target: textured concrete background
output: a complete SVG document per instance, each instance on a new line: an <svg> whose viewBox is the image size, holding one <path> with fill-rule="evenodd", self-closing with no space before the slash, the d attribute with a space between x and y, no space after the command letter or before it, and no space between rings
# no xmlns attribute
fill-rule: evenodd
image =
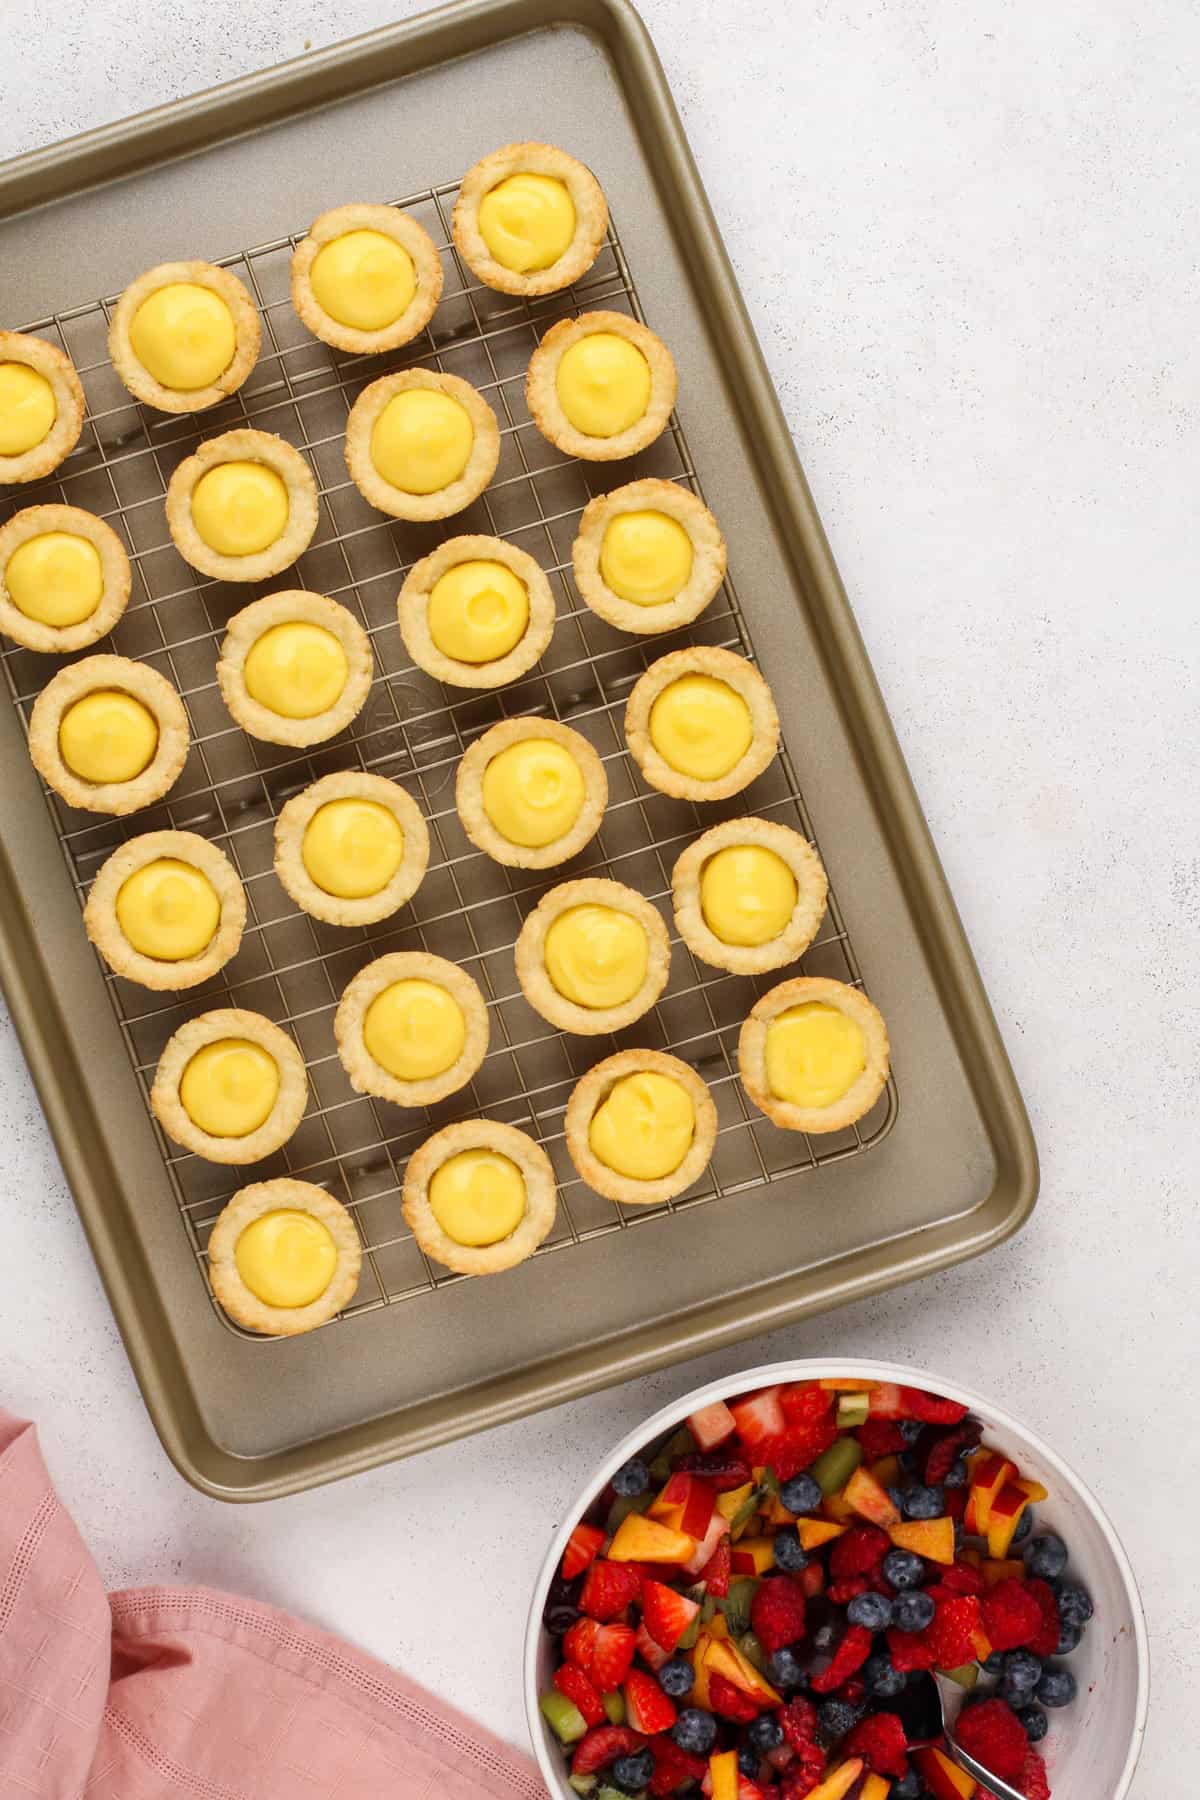
<svg viewBox="0 0 1200 1800"><path fill-rule="evenodd" d="M302 1611L400 1665L523 1742L516 1664L527 1591L549 1529L590 1465L619 1431L698 1380L761 1357L832 1350L909 1357L957 1372L1029 1419L1092 1481L1127 1541L1148 1602L1160 1697L1135 1794L1177 1796L1200 1753L1197 1646L1194 1494L1200 1490L1197 1153L1198 751L1200 372L1195 198L1200 189L1200 18L1193 0L1001 0L965 9L954 0L705 0L643 1L1030 1105L1044 1163L1043 1201L1028 1231L1001 1252L941 1279L339 1487L256 1510L228 1509L191 1493L165 1462L140 1404L11 1031L0 1032L0 1141L6 1190L0 1280L0 1388L7 1403L39 1417L53 1471L112 1584L181 1577L245 1590ZM91 0L86 8L51 7L0 54L0 156L12 154L414 11L395 0L290 0L266 10L231 0Z"/></svg>

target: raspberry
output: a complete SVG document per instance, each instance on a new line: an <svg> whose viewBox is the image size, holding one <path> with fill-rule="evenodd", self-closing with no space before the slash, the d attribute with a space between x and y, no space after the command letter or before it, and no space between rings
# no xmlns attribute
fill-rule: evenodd
<svg viewBox="0 0 1200 1800"><path fill-rule="evenodd" d="M1022 1581L1007 1579L992 1586L982 1597L980 1602L984 1631L994 1651L1006 1651L1027 1645L1031 1637L1037 1636L1042 1627L1042 1610L1037 1600L1028 1594Z"/></svg>
<svg viewBox="0 0 1200 1800"><path fill-rule="evenodd" d="M804 1636L806 1606L805 1597L800 1587L784 1575L765 1579L755 1592L751 1606L751 1628L768 1654L793 1643Z"/></svg>
<svg viewBox="0 0 1200 1800"><path fill-rule="evenodd" d="M943 1601L937 1607L934 1619L923 1636L933 1653L934 1665L943 1669L955 1669L975 1660L976 1652L974 1639L982 1624L979 1600L973 1596L962 1596Z"/></svg>
<svg viewBox="0 0 1200 1800"><path fill-rule="evenodd" d="M832 1445L838 1435L836 1420L831 1414L790 1425L784 1433L764 1438L755 1448L755 1463L771 1466L782 1483L807 1468Z"/></svg>
<svg viewBox="0 0 1200 1800"><path fill-rule="evenodd" d="M582 1669L570 1663L566 1663L557 1670L553 1679L555 1688L573 1702L588 1725L593 1726L601 1724L607 1717L601 1696Z"/></svg>
<svg viewBox="0 0 1200 1800"><path fill-rule="evenodd" d="M1028 1800L1050 1800L1051 1791L1044 1762L1040 1754L1030 1747L1026 1753L1025 1761L1017 1785L1022 1789Z"/></svg>
<svg viewBox="0 0 1200 1800"><path fill-rule="evenodd" d="M830 1557L830 1572L836 1582L860 1575L870 1575L890 1549L890 1541L886 1533L876 1525L853 1526L834 1542Z"/></svg>
<svg viewBox="0 0 1200 1800"><path fill-rule="evenodd" d="M967 1418L947 1432L941 1433L935 1438L926 1457L924 1469L924 1484L929 1486L940 1484L960 1455L979 1444L982 1438L983 1427L978 1421Z"/></svg>
<svg viewBox="0 0 1200 1800"><path fill-rule="evenodd" d="M827 1591L830 1601L838 1605L848 1605L851 1600L871 1589L871 1582L864 1576L855 1576L829 1585Z"/></svg>
<svg viewBox="0 0 1200 1800"><path fill-rule="evenodd" d="M844 1746L846 1756L860 1756L872 1771L900 1780L907 1772L907 1739L901 1719L894 1713L879 1712L863 1720L851 1731Z"/></svg>
<svg viewBox="0 0 1200 1800"><path fill-rule="evenodd" d="M933 1648L927 1641L925 1634L913 1634L892 1626L886 1634L892 1663L896 1670L903 1673L933 1669L935 1659Z"/></svg>
<svg viewBox="0 0 1200 1800"><path fill-rule="evenodd" d="M759 1709L756 1703L720 1673L714 1673L709 1682L709 1697L713 1711L721 1717L738 1722L748 1722L757 1717Z"/></svg>
<svg viewBox="0 0 1200 1800"><path fill-rule="evenodd" d="M804 1800L823 1780L826 1767L826 1756L824 1750L812 1739L798 1749L796 1760L790 1765L783 1775L781 1789L782 1800Z"/></svg>
<svg viewBox="0 0 1200 1800"><path fill-rule="evenodd" d="M957 1727L958 1739L964 1749L1004 1781L1015 1782L1022 1775L1028 1750L1028 1741L1020 1720L1003 1700L992 1699L964 1708L959 1717Z"/></svg>
<svg viewBox="0 0 1200 1800"><path fill-rule="evenodd" d="M1043 1659L1054 1655L1061 1634L1061 1623L1058 1603L1053 1591L1045 1581L1033 1577L1025 1582L1025 1592L1039 1609L1040 1623L1037 1631L1027 1638L1022 1646Z"/></svg>
<svg viewBox="0 0 1200 1800"><path fill-rule="evenodd" d="M812 1678L810 1685L814 1693L829 1694L856 1673L870 1654L872 1643L872 1633L864 1627L851 1625L847 1629L837 1647L830 1665L823 1671Z"/></svg>
<svg viewBox="0 0 1200 1800"><path fill-rule="evenodd" d="M869 1419L858 1428L857 1435L863 1450L865 1460L869 1463L888 1455L900 1453L908 1448L908 1443L898 1421Z"/></svg>
<svg viewBox="0 0 1200 1800"><path fill-rule="evenodd" d="M798 1752L815 1737L817 1727L817 1710L813 1704L801 1696L797 1696L779 1710L777 1716L784 1733L786 1742Z"/></svg>

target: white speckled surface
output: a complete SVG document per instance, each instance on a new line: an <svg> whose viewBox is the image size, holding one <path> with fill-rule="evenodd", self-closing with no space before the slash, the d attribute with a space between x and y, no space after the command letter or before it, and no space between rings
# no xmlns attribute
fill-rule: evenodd
<svg viewBox="0 0 1200 1800"><path fill-rule="evenodd" d="M188 1490L165 1461L138 1398L12 1033L0 1032L5 1254L0 1260L0 1397L40 1420L51 1467L112 1584L182 1578L242 1589L304 1612L427 1682L522 1742L518 1657L526 1593L557 1512L611 1439L677 1392L743 1361L837 1349L946 1365L1026 1417L1093 1483L1124 1536L1145 1590L1160 1697L1134 1795L1169 1800L1200 1755L1200 1714L1179 1702L1200 1679L1191 1496L1200 1484L1197 1158L1198 764L1200 346L1194 203L1200 184L1200 19L1191 0L1000 0L981 10L942 0L707 1L702 32L692 0L643 0L1025 1091L1043 1158L1043 1200L1028 1231L1002 1251L934 1282L333 1489L254 1510L222 1507ZM0 66L0 157L9 155L416 10L397 0L288 0L268 10L229 0L90 0L85 9L56 7Z"/></svg>

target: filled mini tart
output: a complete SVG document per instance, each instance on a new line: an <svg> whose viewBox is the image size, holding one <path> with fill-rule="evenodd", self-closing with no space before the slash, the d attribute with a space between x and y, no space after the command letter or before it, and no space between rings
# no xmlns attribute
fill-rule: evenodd
<svg viewBox="0 0 1200 1800"><path fill-rule="evenodd" d="M626 702L625 729L628 746L646 781L662 793L695 801L723 799L741 791L775 759L779 740L779 721L769 686L753 665L734 652L709 646L691 646L660 657L639 679Z"/></svg>
<svg viewBox="0 0 1200 1800"><path fill-rule="evenodd" d="M489 1018L484 997L476 982L456 965L426 952L395 952L370 963L353 978L344 991L333 1022L338 1053L355 1089L408 1107L429 1106L464 1087L472 1079L486 1055L489 1038Z"/></svg>
<svg viewBox="0 0 1200 1800"><path fill-rule="evenodd" d="M413 218L394 206L353 202L319 215L294 251L291 260L291 297L297 314L312 334L338 349L355 354L379 353L409 343L429 322L441 296L444 276L438 251L428 232Z"/></svg>
<svg viewBox="0 0 1200 1800"><path fill-rule="evenodd" d="M552 1229L556 1218L556 1184L550 1159L533 1139L511 1125L488 1119L473 1119L446 1126L423 1143L408 1161L403 1186L403 1214L420 1248L428 1256L461 1274L482 1275L506 1270L529 1257Z"/></svg>
<svg viewBox="0 0 1200 1800"><path fill-rule="evenodd" d="M654 905L628 886L603 878L587 878L560 884L548 892L524 921L515 949L515 967L525 997L537 1012L559 1029L581 1035L596 1035L620 1030L645 1014L656 1003L670 976L670 944L666 926Z"/></svg>
<svg viewBox="0 0 1200 1800"><path fill-rule="evenodd" d="M618 629L641 635L660 634L692 622L709 604L723 583L726 567L726 544L714 516L697 496L675 482L648 477L592 499L583 512L572 553L575 582L580 595L592 611Z"/></svg>
<svg viewBox="0 0 1200 1800"><path fill-rule="evenodd" d="M744 976L775 969L799 958L814 940L825 912L828 880L817 852L800 833L782 824L757 817L726 820L707 831L686 848L674 864L672 882L675 922L683 940L703 962Z"/></svg>
<svg viewBox="0 0 1200 1800"><path fill-rule="evenodd" d="M424 876L429 860L429 834L417 802L396 781L357 770L344 770L322 777L284 804L275 824L275 870L282 885L300 909L328 923L350 927L368 925L390 916L412 897Z"/></svg>
<svg viewBox="0 0 1200 1800"><path fill-rule="evenodd" d="M497 536L465 535L449 539L411 568L398 596L399 629L414 664L445 684L462 688L487 689L506 684L531 670L550 644L555 624L555 605L548 578L532 557Z"/></svg>
<svg viewBox="0 0 1200 1800"><path fill-rule="evenodd" d="M290 1036L266 1017L247 1009L229 1008L207 1012L187 1021L171 1036L160 1058L150 1096L152 1110L168 1136L186 1149L214 1163L239 1165L258 1161L280 1149L293 1136L307 1105L308 1087L303 1056Z"/></svg>
<svg viewBox="0 0 1200 1800"><path fill-rule="evenodd" d="M246 919L246 902L242 882L226 854L198 834L181 830L162 830L143 834L122 844L103 863L93 883L83 912L85 931L113 972L150 989L165 991L187 989L214 976L238 951Z"/></svg>
<svg viewBox="0 0 1200 1800"><path fill-rule="evenodd" d="M427 522L451 516L475 501L491 480L499 460L500 436L495 414L479 392L462 378L419 367L376 379L357 397L347 420L344 455L351 478L367 500L382 512L406 521Z"/></svg>
<svg viewBox="0 0 1200 1800"><path fill-rule="evenodd" d="M124 290L112 314L108 336L110 360L121 381L138 400L163 412L179 414L201 411L219 403L242 386L258 358L261 334L259 317L248 288L229 271L201 260L164 263L144 272Z"/></svg>
<svg viewBox="0 0 1200 1800"><path fill-rule="evenodd" d="M651 445L665 428L675 402L677 383L675 364L665 344L653 331L628 315L610 311L595 311L555 323L544 335L529 362L526 383L526 401L533 420L544 436L565 454L591 461L614 460L634 455Z"/></svg>
<svg viewBox="0 0 1200 1800"><path fill-rule="evenodd" d="M46 503L22 509L0 526L0 631L30 651L63 655L91 645L114 628L125 610L132 590L129 556L116 532L98 516L73 506Z"/></svg>
<svg viewBox="0 0 1200 1800"><path fill-rule="evenodd" d="M616 1053L589 1070L576 1085L567 1104L565 1122L567 1149L581 1178L597 1192L617 1203L639 1205L659 1205L685 1191L701 1176L711 1157L717 1132L717 1111L705 1082L688 1064L673 1056L653 1050L632 1049Z"/></svg>
<svg viewBox="0 0 1200 1800"><path fill-rule="evenodd" d="M460 256L482 283L504 293L529 297L557 292L581 278L593 265L608 229L608 209L602 190L588 168L564 151L547 143L528 142L506 145L481 159L464 176L453 212L453 236Z"/></svg>
<svg viewBox="0 0 1200 1800"><path fill-rule="evenodd" d="M325 1190L306 1181L283 1177L247 1185L233 1196L215 1222L207 1247L209 1276L214 1295L229 1317L249 1330L276 1337L301 1334L327 1323L351 1301L359 1283L362 1255L358 1232L349 1211Z"/></svg>
<svg viewBox="0 0 1200 1800"><path fill-rule="evenodd" d="M830 978L799 977L781 983L760 998L742 1025L738 1047L739 1074L750 1098L777 1126L816 1135L848 1128L871 1109L884 1089L889 1071L889 1045L885 1022L875 1005L858 989Z"/></svg>
<svg viewBox="0 0 1200 1800"><path fill-rule="evenodd" d="M189 727L185 708L172 684L152 666L114 655L95 655L62 667L36 699L30 716L28 741L31 759L46 783L70 805L85 811L121 815L140 809L165 795L181 773L189 751Z"/></svg>
<svg viewBox="0 0 1200 1800"><path fill-rule="evenodd" d="M370 640L364 628L345 607L323 595L299 589L279 591L255 601L230 618L216 670L221 694L233 718L252 736L271 743L303 747L328 740L350 724L362 707L370 690L373 668Z"/></svg>
<svg viewBox="0 0 1200 1800"><path fill-rule="evenodd" d="M77 444L84 420L85 399L81 383L71 360L62 350L42 339L13 331L0 330L0 486L41 480L61 464Z"/></svg>
<svg viewBox="0 0 1200 1800"><path fill-rule="evenodd" d="M166 494L166 519L176 548L190 565L213 579L235 582L255 582L273 577L291 565L309 546L318 525L318 495L313 472L302 453L277 435L250 428L237 428L205 441L174 469Z"/></svg>
<svg viewBox="0 0 1200 1800"><path fill-rule="evenodd" d="M577 732L552 719L525 717L500 721L470 745L460 762L456 780L456 804L465 832L473 843L496 861L508 866L534 869L555 866L581 851L599 828L609 793L603 762L591 744Z"/></svg>

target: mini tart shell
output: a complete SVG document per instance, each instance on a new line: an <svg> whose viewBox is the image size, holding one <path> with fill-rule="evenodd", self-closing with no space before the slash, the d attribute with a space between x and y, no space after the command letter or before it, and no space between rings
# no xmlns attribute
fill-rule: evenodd
<svg viewBox="0 0 1200 1800"><path fill-rule="evenodd" d="M31 651L63 655L91 645L113 629L126 609L131 591L131 566L125 549L116 532L98 516L73 506L58 504L33 505L16 513L0 528L0 631ZM83 537L95 547L101 562L102 593L94 613L74 625L54 627L28 617L16 606L7 589L6 567L14 552L28 541L53 531Z"/></svg>
<svg viewBox="0 0 1200 1800"><path fill-rule="evenodd" d="M215 1222L207 1247L209 1278L215 1298L233 1321L263 1335L279 1337L298 1335L327 1323L350 1302L357 1288L361 1271L362 1252L357 1230L347 1209L319 1186L305 1181L284 1177L247 1185L235 1193ZM324 1293L306 1307L282 1308L266 1304L245 1285L236 1261L236 1245L243 1231L263 1215L280 1210L306 1211L329 1230L337 1253L334 1275Z"/></svg>
<svg viewBox="0 0 1200 1800"><path fill-rule="evenodd" d="M284 804L275 824L275 869L282 886L301 910L328 923L349 927L371 924L390 916L412 897L425 875L429 857L429 831L415 799L394 780L357 770L345 770L322 777ZM306 830L320 806L345 797L366 800L382 806L394 816L403 834L402 862L388 883L376 893L356 899L330 894L315 883L303 862L303 842Z"/></svg>
<svg viewBox="0 0 1200 1800"><path fill-rule="evenodd" d="M553 1228L557 1209L556 1186L552 1165L544 1150L525 1133L508 1124L486 1119L472 1119L447 1126L425 1141L409 1159L403 1185L403 1215L424 1254L458 1273L473 1275L493 1274L512 1267L528 1258ZM526 1210L516 1229L505 1239L487 1246L463 1246L447 1235L438 1222L429 1203L429 1184L440 1165L451 1157L469 1149L491 1150L508 1158L519 1167L526 1185Z"/></svg>
<svg viewBox="0 0 1200 1800"><path fill-rule="evenodd" d="M300 451L275 434L247 427L235 429L201 443L195 452L178 465L169 480L166 497L166 517L177 550L191 566L212 579L234 582L255 582L271 578L293 564L309 545L318 525L318 493L312 470ZM280 537L261 551L247 556L228 556L215 551L201 538L192 518L192 493L202 476L221 464L236 461L260 462L278 474L286 486L289 506L287 523Z"/></svg>
<svg viewBox="0 0 1200 1800"><path fill-rule="evenodd" d="M302 589L281 590L251 603L230 618L217 665L217 677L224 703L237 723L251 736L270 743L302 748L330 739L349 725L364 705L372 682L373 664L370 640L364 628L345 607L325 596ZM245 661L252 647L270 628L295 621L322 627L339 641L349 665L345 684L335 704L309 719L294 719L275 712L252 697L245 684Z"/></svg>
<svg viewBox="0 0 1200 1800"><path fill-rule="evenodd" d="M584 510L572 551L574 578L580 596L594 613L618 629L640 635L657 635L688 624L700 615L719 591L727 566L726 544L714 515L694 493L672 481L648 477L592 499ZM671 600L643 606L624 599L606 584L600 568L604 537L612 521L623 514L646 510L658 511L682 525L692 544L693 562L688 581Z"/></svg>
<svg viewBox="0 0 1200 1800"><path fill-rule="evenodd" d="M779 747L779 721L771 691L761 673L744 658L728 650L710 646L689 646L661 657L646 670L628 696L625 718L625 733L629 749L649 785L670 796L696 801L719 800L740 792L770 765ZM711 677L726 684L742 697L749 710L753 737L745 753L728 773L715 781L704 781L683 774L671 767L655 747L650 734L650 711L661 693L678 679L691 674Z"/></svg>
<svg viewBox="0 0 1200 1800"><path fill-rule="evenodd" d="M160 1057L150 1097L152 1110L167 1135L184 1148L214 1163L240 1165L258 1161L280 1149L292 1137L307 1107L308 1087L303 1056L290 1036L265 1016L246 1009L226 1008L206 1012L185 1022L170 1038ZM240 1138L214 1137L198 1127L184 1108L178 1089L191 1058L208 1045L226 1038L246 1039L266 1051L275 1061L279 1074L279 1091L270 1115L257 1130Z"/></svg>
<svg viewBox="0 0 1200 1800"><path fill-rule="evenodd" d="M530 297L558 292L580 278L590 269L604 241L608 226L608 207L601 187L589 170L575 158L555 146L537 142L509 144L485 156L468 171L460 187L453 214L453 235L459 254L479 280L488 287L507 294ZM545 268L525 273L507 268L493 257L478 227L479 206L487 194L504 180L518 174L533 174L559 179L567 189L576 213L576 226L572 240L561 256Z"/></svg>
<svg viewBox="0 0 1200 1800"><path fill-rule="evenodd" d="M677 928L686 945L705 963L742 975L750 975L776 969L799 958L814 940L826 909L828 886L825 869L814 847L799 833L784 824L759 818L730 819L710 828L683 851L672 870L673 907ZM744 846L759 847L774 853L788 866L796 882L797 900L782 933L760 946L728 945L713 932L702 914L701 883L705 864L722 849Z"/></svg>
<svg viewBox="0 0 1200 1800"><path fill-rule="evenodd" d="M87 934L110 968L120 976L156 991L174 991L192 987L212 977L235 955L240 945L246 917L246 900L242 883L229 858L216 846L194 832L167 829L143 834L125 842L104 861L94 880L82 915ZM116 919L116 900L123 883L141 867L161 857L191 864L208 878L218 898L220 912L215 935L198 955L172 963L141 955L127 940Z"/></svg>
<svg viewBox="0 0 1200 1800"><path fill-rule="evenodd" d="M515 968L526 999L543 1018L563 1031L586 1036L616 1032L640 1018L656 1003L667 984L670 972L670 942L666 927L657 909L634 889L606 878L586 878L560 884L549 891L524 921L515 948ZM645 930L648 950L647 971L637 993L621 1006L599 1009L585 1007L569 1000L554 986L545 962L545 940L551 925L568 910L587 903L604 906L634 918Z"/></svg>
<svg viewBox="0 0 1200 1800"><path fill-rule="evenodd" d="M436 550L416 563L404 581L398 597L399 628L406 648L415 665L446 685L481 690L499 687L527 673L540 659L551 641L556 621L556 609L549 581L537 562L525 552L499 538L485 535L465 535L445 540ZM471 560L489 560L501 563L523 583L528 593L529 619L523 636L505 656L485 664L471 664L447 656L435 644L428 624L428 606L433 587L455 566Z"/></svg>
<svg viewBox="0 0 1200 1800"><path fill-rule="evenodd" d="M85 811L115 815L129 814L164 796L182 772L189 749L189 730L186 709L173 685L150 665L114 655L96 655L62 667L36 699L29 721L29 751L33 763L48 785L71 806ZM153 715L159 731L155 755L140 774L124 782L92 783L72 772L61 755L59 737L63 716L77 701L98 690L116 690L137 699Z"/></svg>
<svg viewBox="0 0 1200 1800"><path fill-rule="evenodd" d="M738 1045L739 1072L746 1091L756 1107L781 1128L816 1135L846 1129L870 1110L884 1089L889 1074L889 1045L886 1025L876 1006L859 990L837 980L821 977L797 977L777 985L757 1001L741 1028ZM804 1108L776 1097L768 1085L765 1063L767 1029L772 1020L791 1008L805 1003L821 1003L837 1008L858 1024L864 1033L867 1063L861 1075L843 1097L828 1108Z"/></svg>
<svg viewBox="0 0 1200 1800"><path fill-rule="evenodd" d="M616 1053L589 1070L574 1087L564 1113L567 1149L581 1178L599 1194L617 1203L634 1205L658 1205L677 1196L697 1181L711 1159L717 1132L717 1111L707 1086L695 1070L675 1056L652 1050L632 1049ZM591 1149L589 1135L592 1117L616 1084L627 1076L649 1071L674 1080L689 1094L695 1114L694 1140L678 1167L664 1178L644 1181L623 1176L601 1161Z"/></svg>
<svg viewBox="0 0 1200 1800"><path fill-rule="evenodd" d="M354 1088L360 1093L375 1095L403 1107L431 1106L470 1083L486 1055L490 1034L490 1022L484 997L476 982L455 964L427 952L395 952L377 959L358 972L344 990L333 1022L338 1054ZM403 1081L381 1066L368 1051L364 1038L364 1023L369 1006L385 990L401 980L422 980L443 988L459 1005L467 1027L463 1048L453 1065L438 1075L418 1081Z"/></svg>
<svg viewBox="0 0 1200 1800"><path fill-rule="evenodd" d="M117 375L136 399L160 411L176 415L199 412L219 403L242 386L258 359L261 336L259 316L248 288L230 271L199 260L172 262L155 266L136 278L123 292L113 312L108 333L109 355ZM161 384L140 361L133 347L130 334L133 319L139 308L155 291L178 282L210 289L224 301L232 317L235 334L235 350L231 362L214 383L197 390L172 389Z"/></svg>
<svg viewBox="0 0 1200 1800"><path fill-rule="evenodd" d="M428 232L410 216L395 206L352 202L318 215L291 257L291 294L293 306L304 325L318 338L336 348L354 354L380 353L407 344L425 328L437 307L443 288L443 273L438 250ZM311 283L312 266L321 250L336 239L354 230L372 230L397 242L411 257L416 278L415 292L407 308L391 323L375 331L344 325L325 311L317 299Z"/></svg>
<svg viewBox="0 0 1200 1800"><path fill-rule="evenodd" d="M468 747L457 768L455 800L460 818L469 840L494 860L506 866L531 869L554 867L580 852L598 831L608 799L608 783L603 763L592 745L580 734L557 721L538 717L501 720ZM541 848L519 845L504 837L491 822L484 808L482 786L485 770L494 757L513 744L530 739L547 739L565 747L579 763L584 783L584 797L579 816L569 832Z"/></svg>
<svg viewBox="0 0 1200 1800"><path fill-rule="evenodd" d="M429 522L455 515L476 500L492 479L499 459L500 431L494 412L482 395L469 383L459 377L421 368L413 368L376 379L361 393L351 409L346 425L345 458L350 476L365 498L376 508L393 517L410 522ZM372 430L389 401L399 393L416 389L439 391L458 401L469 415L475 435L466 466L457 480L429 494L415 494L394 486L377 470L371 455Z"/></svg>
<svg viewBox="0 0 1200 1800"><path fill-rule="evenodd" d="M650 329L624 313L597 310L556 323L545 333L529 362L526 381L526 400L531 415L541 434L567 455L590 461L620 460L644 450L662 434L675 403L677 384L675 362L663 341ZM651 374L651 388L645 414L625 431L608 438L589 436L571 425L559 401L556 384L559 361L567 350L584 337L600 332L616 334L634 344L646 358Z"/></svg>
<svg viewBox="0 0 1200 1800"><path fill-rule="evenodd" d="M40 442L18 455L0 455L0 485L25 483L43 478L60 465L75 447L81 433L85 411L85 397L79 377L72 363L63 351L45 340L13 331L0 330L0 363L11 362L29 367L45 378L52 388L56 407L56 416L50 430Z"/></svg>

